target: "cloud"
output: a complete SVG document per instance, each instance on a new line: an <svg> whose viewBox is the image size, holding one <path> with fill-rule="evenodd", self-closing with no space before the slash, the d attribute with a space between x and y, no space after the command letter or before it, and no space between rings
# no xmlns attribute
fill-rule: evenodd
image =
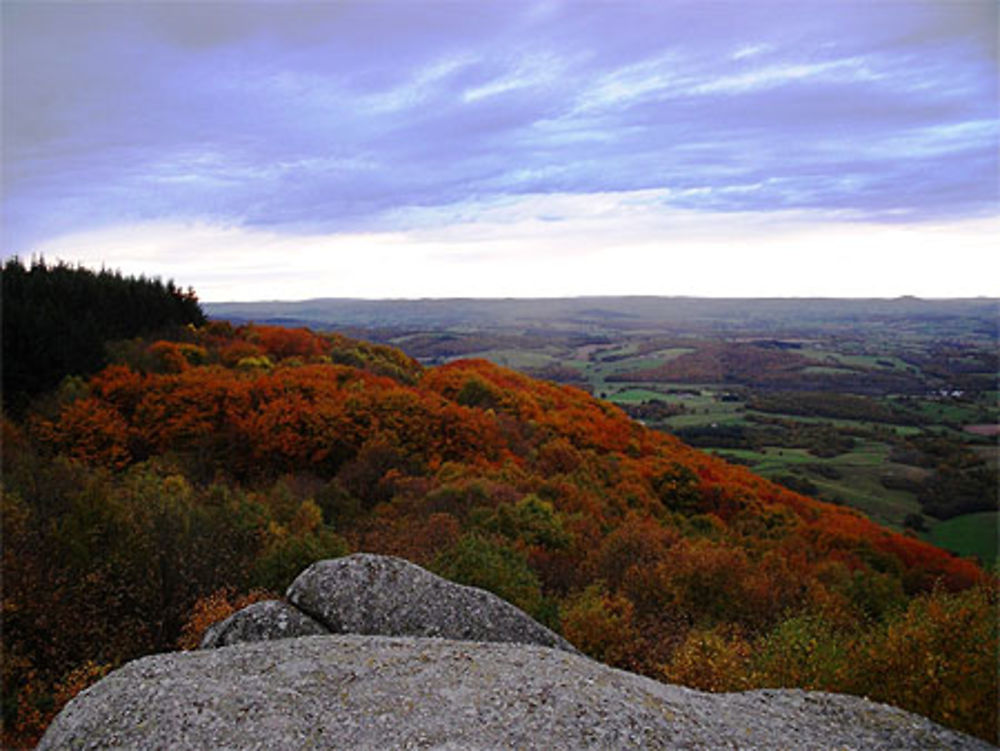
<svg viewBox="0 0 1000 751"><path fill-rule="evenodd" d="M535 205L548 193L555 202L522 227L555 244L561 202L576 200L596 207L608 196L657 195L654 212L717 222L723 213L780 217L795 211L833 221L944 226L997 214L998 127L995 3L662 2L589 3L509 2L445 3L378 0L336 3L14 4L4 8L3 209L5 254L48 247L54 238L127 226L202 226L302 237L373 236L438 228L445 236L466 221L486 227L500 205ZM613 210L629 216L628 202L613 201Z"/></svg>
<svg viewBox="0 0 1000 751"><path fill-rule="evenodd" d="M970 220L912 227L867 222L849 213L805 211L716 213L707 222L703 210L663 209L670 196L659 189L621 194L544 194L408 211L409 216L395 218L410 229L375 232L289 234L283 231L201 222L147 222L67 235L49 241L39 248L50 259L66 258L92 266L111 266L129 273L158 275L195 287L207 301L333 297L514 297L628 294L727 296L816 296L971 296L989 294L1000 267L991 250L1000 220Z"/></svg>

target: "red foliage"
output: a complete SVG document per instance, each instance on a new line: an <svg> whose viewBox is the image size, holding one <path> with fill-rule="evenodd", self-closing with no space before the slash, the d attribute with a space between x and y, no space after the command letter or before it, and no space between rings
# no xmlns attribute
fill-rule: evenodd
<svg viewBox="0 0 1000 751"><path fill-rule="evenodd" d="M88 397L71 402L62 409L56 422L40 419L36 420L33 426L36 437L56 450L64 452L70 457L89 464L120 469L127 465L131 458L129 447L129 428L124 418L113 406L96 398Z"/></svg>
<svg viewBox="0 0 1000 751"><path fill-rule="evenodd" d="M322 338L307 329L301 328L294 329L272 326L255 326L250 328L249 338L256 341L271 358L278 360L294 357L307 358L326 353L328 347Z"/></svg>

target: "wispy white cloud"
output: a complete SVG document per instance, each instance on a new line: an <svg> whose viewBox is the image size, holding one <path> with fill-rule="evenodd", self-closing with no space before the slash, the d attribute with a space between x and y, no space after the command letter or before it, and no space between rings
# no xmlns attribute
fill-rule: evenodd
<svg viewBox="0 0 1000 751"><path fill-rule="evenodd" d="M740 46L737 50L730 55L730 59L737 61L755 57L765 54L774 50L774 45L769 43L759 43Z"/></svg>
<svg viewBox="0 0 1000 751"><path fill-rule="evenodd" d="M517 90L536 87L554 86L566 72L568 62L555 55L549 54L532 53L518 56L515 64L501 75L482 84L466 89L462 94L462 101L473 102Z"/></svg>
<svg viewBox="0 0 1000 751"><path fill-rule="evenodd" d="M786 62L719 77L698 83L684 89L679 93L685 95L701 95L731 93L747 93L794 83L801 83L832 81L867 82L881 80L886 76L873 71L862 58L853 57L819 62Z"/></svg>
<svg viewBox="0 0 1000 751"><path fill-rule="evenodd" d="M368 108L375 113L393 112L422 105L437 92L446 87L449 78L453 76L475 59L471 56L462 55L454 57L449 56L435 61L419 70L410 78L402 83L387 90L375 92L360 97L361 106Z"/></svg>
<svg viewBox="0 0 1000 751"><path fill-rule="evenodd" d="M383 283L387 294L417 282L440 291L449 285L447 265L496 263L481 279L454 282L474 289L523 285L500 267L503 255L516 260L517 274L545 273L534 285L626 281L588 264L612 249L669 276L658 260L661 247L707 249L705 237L726 226L725 244L753 235L763 270L782 245L763 243L767 230L784 237L801 225L805 255L826 247L817 238L885 226L941 239L930 227L950 227L969 244L975 218L998 216L997 7L994 2L790 3L780 0L745 3L572 3L520 0L444 3L379 0L369 3L255 4L189 3L84 4L14 3L3 17L3 253L77 249L116 264L98 243L119 249L124 260L167 264L164 246L179 254L181 239L199 249L189 266L218 290L220 269L240 279L240 242L250 267L280 273L264 253L309 259L303 269L326 269L321 256L343 259L347 242L386 260L383 276L352 277L362 288ZM907 252L890 244L871 251L899 259ZM795 216L822 229L811 235ZM387 268L408 272L390 283Z"/></svg>
<svg viewBox="0 0 1000 751"><path fill-rule="evenodd" d="M703 60L685 58L678 54L669 54L626 66L599 78L581 97L580 107L583 111L632 105L646 100L666 100L687 97L746 94L792 84L804 85L842 82L853 83L868 83L889 78L888 74L878 71L864 58L855 56L816 62L791 59L769 65L747 68L742 65L733 71L715 65L707 66ZM732 57L737 61L757 55L745 52Z"/></svg>
<svg viewBox="0 0 1000 751"><path fill-rule="evenodd" d="M583 111L599 108L610 108L630 103L657 95L663 95L679 91L691 85L695 79L690 73L684 73L681 69L683 58L676 52L668 52L652 58L629 64L600 76L580 97L579 108Z"/></svg>

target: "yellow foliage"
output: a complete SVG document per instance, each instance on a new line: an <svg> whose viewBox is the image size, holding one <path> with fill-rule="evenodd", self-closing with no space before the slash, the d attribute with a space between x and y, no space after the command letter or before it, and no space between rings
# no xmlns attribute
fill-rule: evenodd
<svg viewBox="0 0 1000 751"><path fill-rule="evenodd" d="M748 671L752 648L739 634L720 627L707 630L693 629L674 652L670 660L662 669L662 679L668 682L681 684L703 690L718 692L744 690L750 687L751 681Z"/></svg>
<svg viewBox="0 0 1000 751"><path fill-rule="evenodd" d="M314 500L306 499L299 507L295 513L290 523L290 530L293 535L300 536L314 533L323 525L323 518L322 511Z"/></svg>
<svg viewBox="0 0 1000 751"><path fill-rule="evenodd" d="M629 600L619 595L610 595L599 583L589 587L577 596L563 616L562 624L565 637L582 651L592 657L608 664L624 668L632 668L637 662L634 652L640 641L640 635L633 622L633 606Z"/></svg>
<svg viewBox="0 0 1000 751"><path fill-rule="evenodd" d="M998 635L997 590L989 585L981 585L959 593L935 593L917 598L883 630L867 641L857 666L858 682L854 689L875 699L895 704L949 726L958 727L995 743L998 739Z"/></svg>

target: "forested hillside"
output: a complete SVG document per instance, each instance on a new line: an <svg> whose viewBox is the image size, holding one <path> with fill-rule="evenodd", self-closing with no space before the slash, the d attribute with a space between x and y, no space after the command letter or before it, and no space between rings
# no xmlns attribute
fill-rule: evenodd
<svg viewBox="0 0 1000 751"><path fill-rule="evenodd" d="M993 568L997 559L998 354L997 299L709 299L666 297L598 297L590 298L479 300L319 300L279 303L206 304L209 315L261 323L307 325L397 347L427 366L461 358L481 358L535 377L576 386L622 407L631 417L800 492L833 503L853 506L879 523L898 531L911 530L922 538Z"/></svg>
<svg viewBox="0 0 1000 751"><path fill-rule="evenodd" d="M856 511L807 498L632 421L619 409L574 388L547 383L476 359L425 368L396 349L309 330L217 323L174 330L171 339L131 339L109 347L110 364L87 379L67 379L19 419L3 421L3 739L10 745L31 741L68 696L112 667L139 655L193 644L207 623L265 590L280 593L299 570L316 559L361 550L399 555L457 581L487 588L518 605L599 660L660 679L715 690L792 685L861 694L930 716L944 724L996 741L996 581L975 565L919 540L881 528Z"/></svg>

